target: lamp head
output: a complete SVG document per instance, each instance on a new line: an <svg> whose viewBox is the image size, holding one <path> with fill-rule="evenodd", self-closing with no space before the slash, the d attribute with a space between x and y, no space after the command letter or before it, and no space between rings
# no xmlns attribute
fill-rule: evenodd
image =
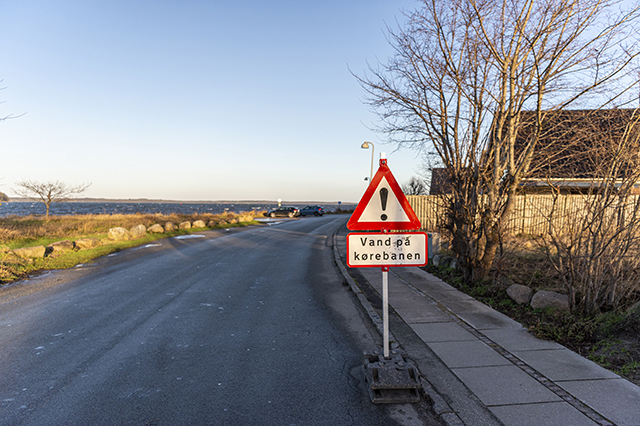
<svg viewBox="0 0 640 426"><path fill-rule="evenodd" d="M371 146L373 146L373 143L372 143L365 141L361 146L361 148L366 149L367 149Z"/></svg>

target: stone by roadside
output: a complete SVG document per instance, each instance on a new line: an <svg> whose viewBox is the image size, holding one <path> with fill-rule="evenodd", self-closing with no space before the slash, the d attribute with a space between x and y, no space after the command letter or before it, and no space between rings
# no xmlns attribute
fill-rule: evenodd
<svg viewBox="0 0 640 426"><path fill-rule="evenodd" d="M535 292L530 287L518 284L513 284L507 288L507 295L518 304L524 304L528 303L534 309L554 308L560 311L569 311L569 300L567 295L551 291L542 290Z"/></svg>
<svg viewBox="0 0 640 426"><path fill-rule="evenodd" d="M75 248L81 250L87 249L94 248L100 245L100 240L96 238L83 238L78 240L77 240L73 243L75 243Z"/></svg>
<svg viewBox="0 0 640 426"><path fill-rule="evenodd" d="M546 291L542 290L536 292L531 288L527 286L518 284L511 284L506 290L508 296L518 304L530 304L531 308L538 309L553 308L562 311L569 311L569 301L567 295L551 291ZM438 254L433 257L432 262L433 266L447 266L453 269L458 269L458 263L456 258L452 256L446 256Z"/></svg>
<svg viewBox="0 0 640 426"><path fill-rule="evenodd" d="M45 246L36 246L32 247L28 247L15 249L9 252L21 258L40 258L44 257L46 250Z"/></svg>

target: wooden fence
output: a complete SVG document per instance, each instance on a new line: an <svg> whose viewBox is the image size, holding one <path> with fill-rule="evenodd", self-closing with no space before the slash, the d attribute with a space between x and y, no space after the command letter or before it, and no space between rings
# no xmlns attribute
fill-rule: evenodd
<svg viewBox="0 0 640 426"><path fill-rule="evenodd" d="M514 209L506 226L507 232L513 234L531 234L538 235L548 232L549 226L549 218L551 218L556 229L564 229L573 224L578 220L582 220L587 203L585 195L562 195L555 197L551 195L521 195L516 198ZM440 196L407 196L408 200L421 222L422 230L428 232L438 232L443 230L444 207ZM632 204L638 202L638 196L634 196L628 201Z"/></svg>

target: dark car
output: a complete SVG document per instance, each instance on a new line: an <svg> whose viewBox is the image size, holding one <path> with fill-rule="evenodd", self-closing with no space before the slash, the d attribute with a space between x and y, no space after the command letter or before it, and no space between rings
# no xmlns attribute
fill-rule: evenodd
<svg viewBox="0 0 640 426"><path fill-rule="evenodd" d="M278 217L288 217L292 218L300 215L300 211L298 208L291 206L282 206L268 212L267 215L273 218Z"/></svg>
<svg viewBox="0 0 640 426"><path fill-rule="evenodd" d="M311 215L318 216L322 216L324 213L323 208L320 206L314 205L310 205L300 209L300 215L302 216Z"/></svg>

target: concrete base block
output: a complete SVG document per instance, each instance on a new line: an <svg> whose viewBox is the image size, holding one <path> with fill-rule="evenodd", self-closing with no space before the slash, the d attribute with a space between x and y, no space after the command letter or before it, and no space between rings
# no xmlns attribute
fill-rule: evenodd
<svg viewBox="0 0 640 426"><path fill-rule="evenodd" d="M393 350L389 358L385 358L379 351L364 351L364 357L363 370L365 378L369 385L370 398L373 403L416 403L420 401L420 396L421 386L417 370L410 360L407 359L402 351Z"/></svg>

